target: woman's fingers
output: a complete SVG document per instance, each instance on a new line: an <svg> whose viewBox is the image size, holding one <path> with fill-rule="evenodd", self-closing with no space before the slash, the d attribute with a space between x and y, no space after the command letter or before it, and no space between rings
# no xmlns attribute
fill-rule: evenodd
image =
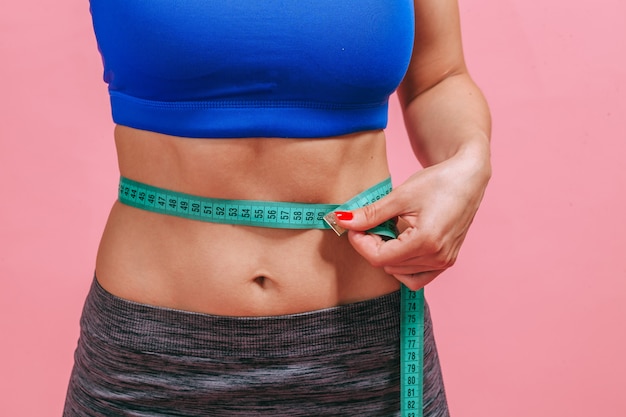
<svg viewBox="0 0 626 417"><path fill-rule="evenodd" d="M348 236L352 245L357 252L362 256L371 264L376 267L382 267L394 264L399 263L411 257L411 250L408 249L405 244L398 239L394 239L385 241L379 236L362 232L349 231Z"/></svg>
<svg viewBox="0 0 626 417"><path fill-rule="evenodd" d="M346 230L365 231L371 229L393 218L405 213L407 199L402 188L393 189L388 195L373 203L347 212L335 212L337 219L337 224Z"/></svg>
<svg viewBox="0 0 626 417"><path fill-rule="evenodd" d="M394 240L384 240L378 236L360 232L349 231L349 238L352 245L358 253L374 266L378 267L397 266L423 266L430 270L444 269L453 265L456 260L462 239L451 241L447 244L440 243L439 241L430 239L426 236L419 236L419 232L414 229L407 229ZM420 269L413 272L422 272Z"/></svg>
<svg viewBox="0 0 626 417"><path fill-rule="evenodd" d="M397 280L401 282L410 289L414 291L418 290L422 288L435 279L435 278L444 271L428 271L420 273L407 275L399 274L394 274L394 276Z"/></svg>
<svg viewBox="0 0 626 417"><path fill-rule="evenodd" d="M393 275L414 275L420 273L437 271L440 269L434 269L432 267L425 265L414 265L410 266L389 266L383 267L386 273Z"/></svg>

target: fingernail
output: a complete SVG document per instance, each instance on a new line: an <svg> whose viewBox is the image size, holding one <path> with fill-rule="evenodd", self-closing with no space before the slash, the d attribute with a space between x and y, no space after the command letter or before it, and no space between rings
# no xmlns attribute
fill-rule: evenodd
<svg viewBox="0 0 626 417"><path fill-rule="evenodd" d="M334 213L337 219L341 220L348 221L353 219L353 213L349 211L336 211Z"/></svg>

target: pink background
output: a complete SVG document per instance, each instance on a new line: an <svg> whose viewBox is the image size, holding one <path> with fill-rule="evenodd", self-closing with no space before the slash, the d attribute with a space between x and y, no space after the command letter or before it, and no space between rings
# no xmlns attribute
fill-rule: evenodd
<svg viewBox="0 0 626 417"><path fill-rule="evenodd" d="M599 416L622 417L626 414L626 265L623 252L626 248L626 124L625 120L626 4L621 0L579 1L461 0L467 58L473 73L489 99L494 115L493 151L495 175L457 265L428 288L452 412L455 417ZM97 243L110 205L115 197L117 176L107 97L89 18L87 1L2 2L0 6L0 192L0 337L0 416L60 416L77 336L79 312L91 278ZM402 180L417 166L409 154L395 100L388 132L396 182Z"/></svg>

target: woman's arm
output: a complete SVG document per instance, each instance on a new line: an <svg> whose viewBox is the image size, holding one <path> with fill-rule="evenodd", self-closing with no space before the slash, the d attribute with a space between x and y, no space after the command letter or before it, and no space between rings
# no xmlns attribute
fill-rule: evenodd
<svg viewBox="0 0 626 417"><path fill-rule="evenodd" d="M485 99L468 74L462 50L458 6L456 0L415 0L416 35L413 54L407 74L398 91L408 134L414 152L424 168L414 174L385 198L365 208L353 211L353 220L339 220L339 225L351 230L349 236L354 248L373 265L381 267L412 289L421 288L453 264L479 205L491 174L489 142L490 138L490 115ZM398 215L402 232L396 240L384 241L378 237L360 232Z"/></svg>
<svg viewBox="0 0 626 417"><path fill-rule="evenodd" d="M413 54L408 71L398 91L408 133L416 155L424 167L445 161L459 152L464 146L481 147L488 161L488 152L490 132L490 113L482 94L470 77L466 67L462 49L458 7L456 0L415 0L415 20L416 30Z"/></svg>

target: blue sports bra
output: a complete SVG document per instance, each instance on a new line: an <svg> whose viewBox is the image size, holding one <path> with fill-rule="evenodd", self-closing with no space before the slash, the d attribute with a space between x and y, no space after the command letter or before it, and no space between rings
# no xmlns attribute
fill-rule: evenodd
<svg viewBox="0 0 626 417"><path fill-rule="evenodd" d="M176 136L206 138L264 137L323 137L384 128L387 123L388 99L403 78L411 56L414 32L413 0L90 0L94 29L104 65L104 79L109 88L113 119L118 124Z"/></svg>

